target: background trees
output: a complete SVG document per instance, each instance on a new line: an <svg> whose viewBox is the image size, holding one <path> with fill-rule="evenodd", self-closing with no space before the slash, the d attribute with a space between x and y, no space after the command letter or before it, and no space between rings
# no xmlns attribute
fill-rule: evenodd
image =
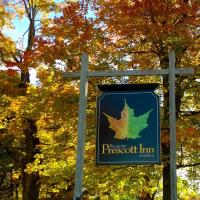
<svg viewBox="0 0 200 200"><path fill-rule="evenodd" d="M179 191L180 198L197 198L198 185L194 181L199 179L199 137L199 78L199 1L164 1L158 0L148 1L144 0L138 1L117 0L113 1L91 1L67 2L60 4L50 1L13 1L9 8L8 1L2 1L0 5L1 24L0 41L0 56L2 65L7 67L8 71L1 71L0 78L1 88L0 115L1 171L0 188L2 192L8 199L12 196L20 196L18 192L23 194L23 199L38 199L39 196L52 198L56 196L64 196L70 200L72 194L74 179L77 113L78 109L79 82L75 79L63 80L62 75L62 70L71 71L80 71L80 55L83 50L90 54L90 70L100 70L166 68L168 67L168 60L167 56L169 49L173 48L176 53L176 67L186 67L191 66L196 68L195 77L177 76L176 93L177 121L177 167L186 169L190 187ZM168 102L168 81L166 76L161 77L97 78L89 80L88 114L87 137L85 163L85 180L84 184L88 198L93 199L99 197L103 199L160 199L162 195L161 172L163 172L163 179L164 199L169 200L169 159ZM95 146L95 104L97 93L95 84L102 83L120 83L160 82L159 94L162 98L162 148L163 162L161 166L146 167L136 166L100 167L96 168L94 164ZM12 23L12 16L25 16L29 22L27 44L25 48L21 49L9 38L5 35L2 29ZM37 68L37 74L40 81L37 86L29 84L29 68ZM179 187L183 188L184 182L180 177ZM60 12L52 17L52 11ZM17 65L19 74L15 69ZM35 187L35 191L29 189Z"/></svg>
<svg viewBox="0 0 200 200"><path fill-rule="evenodd" d="M176 53L176 65L179 67L192 65L187 62L188 55L191 51L195 52L198 48L199 30L199 2L195 1L162 1L156 0L154 1L97 1L97 15L100 22L103 23L106 34L109 41L109 48L111 45L111 55L113 52L118 55L118 61L125 60L130 68L136 68L153 66L155 68L168 68L168 58L167 56L169 49L173 48ZM176 109L178 118L182 118L183 113L187 111L181 106L184 101L184 97L191 88L191 87L199 85L197 78L192 76L193 82L188 85L188 77L178 76L177 78L176 91ZM169 161L169 141L163 139L162 143L163 167L163 185L164 199L170 199L170 175L169 170L170 166ZM162 133L164 137L169 137L168 120L168 106L169 102L168 95L168 81L167 77L163 76L161 82L163 89L163 100ZM193 131L199 131L198 124L189 124L194 128ZM195 56L197 60L199 56L197 52ZM192 107L192 110L198 110L198 108ZM194 159L191 163L197 163ZM110 12L106 12L109 7Z"/></svg>

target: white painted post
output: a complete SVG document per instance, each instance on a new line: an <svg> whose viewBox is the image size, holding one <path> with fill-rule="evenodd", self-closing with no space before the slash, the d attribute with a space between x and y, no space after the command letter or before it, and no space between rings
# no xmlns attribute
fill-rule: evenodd
<svg viewBox="0 0 200 200"><path fill-rule="evenodd" d="M76 167L76 171L75 180L74 193L73 200L77 200L81 199L82 194L83 176L85 147L86 124L86 118L87 100L88 80L87 76L88 70L89 61L88 60L88 55L89 54L83 53L81 57L81 64L80 83L80 93L79 106L78 125L78 139L77 148Z"/></svg>
<svg viewBox="0 0 200 200"><path fill-rule="evenodd" d="M171 200L177 200L177 183L176 164L176 98L175 83L176 79L175 74L176 74L175 63L175 53L174 51L170 51L169 54L169 117L170 137L170 174L171 180L170 178L171 184L170 183L171 189Z"/></svg>

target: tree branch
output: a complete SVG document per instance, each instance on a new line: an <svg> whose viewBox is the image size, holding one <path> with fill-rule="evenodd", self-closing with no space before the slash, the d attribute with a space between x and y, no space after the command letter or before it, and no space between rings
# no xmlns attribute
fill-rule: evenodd
<svg viewBox="0 0 200 200"><path fill-rule="evenodd" d="M180 111L181 115L184 116L190 116L200 114L200 111Z"/></svg>
<svg viewBox="0 0 200 200"><path fill-rule="evenodd" d="M192 167L200 166L200 162L198 163L189 164L183 165L177 165L177 169L183 168Z"/></svg>

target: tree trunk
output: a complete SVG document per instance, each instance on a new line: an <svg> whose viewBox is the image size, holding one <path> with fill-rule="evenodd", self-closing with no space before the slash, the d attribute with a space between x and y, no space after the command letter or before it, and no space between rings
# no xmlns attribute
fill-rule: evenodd
<svg viewBox="0 0 200 200"><path fill-rule="evenodd" d="M25 200L37 200L39 197L40 182L40 178L38 173L26 172L26 170L27 164L32 163L34 160L34 155L38 152L34 151L36 150L36 145L39 144L39 140L35 135L37 132L37 128L35 122L35 120L31 119L24 119L24 124L26 128L24 128L25 144L25 153L26 153L23 165L23 177L22 184L23 188L22 199ZM33 2L34 1L23 1L26 12L27 15L29 20L29 24L28 41L26 50L28 51L32 50L32 48L34 43L35 31L35 18L38 10L37 9ZM29 71L29 67L28 65L26 69L22 69L21 72L21 79L22 87L26 88L28 83L30 82L29 75L30 77Z"/></svg>
<svg viewBox="0 0 200 200"><path fill-rule="evenodd" d="M171 200L171 189L170 184L171 186L170 179L171 181L170 172L170 145L168 144L164 144L163 142L162 146L163 162L163 200Z"/></svg>
<svg viewBox="0 0 200 200"><path fill-rule="evenodd" d="M164 91L163 98L164 98L163 105L162 127L161 126L162 132L162 138L165 138L164 142L162 139L161 143L162 142L161 148L162 146L162 152L163 172L163 200L171 200L171 196L170 177L170 142L169 137L170 139L169 120L169 82L168 75L165 75L161 78L163 78L163 87ZM166 68L166 70L169 66L169 63L167 49L163 53L163 55L160 60L160 64L162 68Z"/></svg>
<svg viewBox="0 0 200 200"><path fill-rule="evenodd" d="M26 144L25 150L26 154L25 159L23 165L23 178L22 182L23 190L23 195L22 199L25 200L37 200L39 197L39 190L40 186L39 175L38 173L29 173L25 171L26 167L28 163L32 163L34 161L34 157L36 148L36 146L39 142L37 138L33 135L37 132L37 128L35 124L35 121L30 119L25 119L24 123L26 124L26 128L24 129L25 141L25 146Z"/></svg>
<svg viewBox="0 0 200 200"><path fill-rule="evenodd" d="M39 181L39 176L37 175L32 173L30 174L24 172L23 175L23 183L22 181L23 189L23 198L21 199L26 200L38 200L39 196L39 190L40 186Z"/></svg>

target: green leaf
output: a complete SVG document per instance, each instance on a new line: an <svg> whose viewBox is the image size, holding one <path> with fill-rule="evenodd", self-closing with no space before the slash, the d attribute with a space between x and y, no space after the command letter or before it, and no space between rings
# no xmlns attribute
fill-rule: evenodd
<svg viewBox="0 0 200 200"><path fill-rule="evenodd" d="M119 119L113 118L115 117L110 116L105 113L104 114L107 118L110 124L109 128L113 130L115 133L114 139L124 139L128 138L132 139L136 139L142 137L138 134L142 133L140 132L149 126L147 122L152 109L148 111L142 115L138 116L135 116L134 109L129 106L125 99L125 102L123 110L121 112L121 118Z"/></svg>

